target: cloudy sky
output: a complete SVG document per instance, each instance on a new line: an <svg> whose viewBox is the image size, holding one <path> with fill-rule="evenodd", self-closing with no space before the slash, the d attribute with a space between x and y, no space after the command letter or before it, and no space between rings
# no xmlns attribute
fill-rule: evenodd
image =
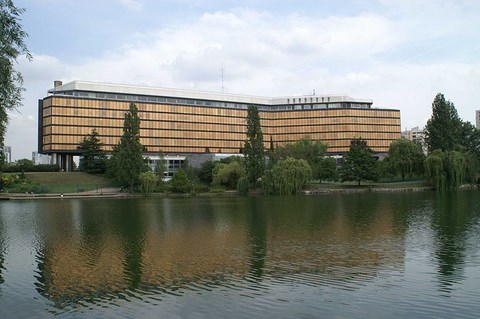
<svg viewBox="0 0 480 319"><path fill-rule="evenodd" d="M345 94L352 97L373 99L375 107L401 109L402 128L423 127L431 114L431 103L437 93L441 92L454 103L461 117L474 123L476 109L480 109L480 1L476 0L273 0L83 0L17 0L15 4L28 10L22 17L22 25L29 35L26 42L34 58L30 63L20 59L17 67L23 73L25 82L24 107L11 113L5 145L11 145L14 159L31 158L31 152L37 149L37 100L43 98L56 80L80 80L203 90L220 92L222 88L221 73L223 67L225 92L250 95L273 96L315 94Z"/></svg>

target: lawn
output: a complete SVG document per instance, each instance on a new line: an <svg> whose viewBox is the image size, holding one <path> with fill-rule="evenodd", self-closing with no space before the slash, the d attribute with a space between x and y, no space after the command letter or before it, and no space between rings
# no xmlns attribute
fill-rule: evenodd
<svg viewBox="0 0 480 319"><path fill-rule="evenodd" d="M111 181L102 176L91 175L81 172L27 172L25 175L27 180L31 182L46 186L48 190L48 193L66 193L90 191L113 186Z"/></svg>

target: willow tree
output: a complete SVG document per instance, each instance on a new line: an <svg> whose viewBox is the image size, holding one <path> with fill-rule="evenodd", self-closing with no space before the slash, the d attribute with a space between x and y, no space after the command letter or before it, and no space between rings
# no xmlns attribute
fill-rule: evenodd
<svg viewBox="0 0 480 319"><path fill-rule="evenodd" d="M263 136L258 109L255 105L249 105L246 119L247 123L247 138L244 145L245 164L246 174L252 187L263 174L265 169L265 155L263 141Z"/></svg>
<svg viewBox="0 0 480 319"><path fill-rule="evenodd" d="M8 115L7 111L15 109L22 105L23 78L20 72L14 69L14 65L16 64L18 57L23 56L30 60L31 55L24 41L27 35L20 24L20 16L24 13L25 9L16 7L12 0L0 0L0 94L0 148L4 149L4 137L8 122ZM4 163L4 151L0 152L0 164Z"/></svg>
<svg viewBox="0 0 480 319"><path fill-rule="evenodd" d="M424 157L422 150L420 145L415 143L414 142L404 138L393 141L390 145L388 155L388 159L384 159L389 163L388 168L392 174L399 174L404 181L406 176L418 175L422 175L422 169Z"/></svg>
<svg viewBox="0 0 480 319"><path fill-rule="evenodd" d="M306 160L288 157L287 159L279 161L278 163L274 165L272 169L267 170L262 181L262 186L266 194L279 195L292 195L301 191L312 177L312 170Z"/></svg>
<svg viewBox="0 0 480 319"><path fill-rule="evenodd" d="M326 143L319 141L311 140L307 135L296 142L287 144L283 146L277 147L273 153L271 158L272 164L282 159L285 159L289 157L306 160L310 166L312 170L312 178L321 178L321 172L323 164L325 153L328 147Z"/></svg>
<svg viewBox="0 0 480 319"><path fill-rule="evenodd" d="M466 170L466 161L464 155L457 151L448 151L444 152L440 150L435 150L425 159L425 167L428 181L435 186L437 190L448 190L457 189L461 184L464 178Z"/></svg>

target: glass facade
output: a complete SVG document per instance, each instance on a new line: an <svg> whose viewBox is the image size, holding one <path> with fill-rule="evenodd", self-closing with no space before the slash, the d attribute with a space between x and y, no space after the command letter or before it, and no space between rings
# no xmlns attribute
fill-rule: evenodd
<svg viewBox="0 0 480 319"><path fill-rule="evenodd" d="M200 105L192 105L192 100L175 98L170 104L168 98L159 98L145 97L144 102L137 98L135 102L141 121L141 142L149 153L163 152L172 154L191 153L241 153L246 135L246 120L247 112L244 106L235 108L230 103L216 101L208 105L204 102ZM400 138L400 114L399 110L375 109L360 103L358 107L332 106L326 104L322 107L313 103L301 107L259 106L262 128L264 134L265 148L269 148L271 140L276 147L293 142L305 136L326 142L329 146L328 153L343 153L349 150L350 141L358 136L366 140L375 153L385 153L393 140ZM124 115L132 101L119 99L117 94L114 99L108 99L108 92L101 97L96 93L95 97L77 94L52 95L41 100L39 106L39 153L78 153L77 146L95 128L107 152L111 151L113 146L117 144L123 132Z"/></svg>

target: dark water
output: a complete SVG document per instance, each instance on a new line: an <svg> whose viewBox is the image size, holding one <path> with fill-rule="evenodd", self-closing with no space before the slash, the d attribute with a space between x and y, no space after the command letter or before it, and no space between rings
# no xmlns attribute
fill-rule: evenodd
<svg viewBox="0 0 480 319"><path fill-rule="evenodd" d="M0 318L324 318L479 318L480 312L480 191L463 191L440 195L433 192L417 193L325 195L306 197L204 198L76 200L53 200L12 202L0 202Z"/></svg>

